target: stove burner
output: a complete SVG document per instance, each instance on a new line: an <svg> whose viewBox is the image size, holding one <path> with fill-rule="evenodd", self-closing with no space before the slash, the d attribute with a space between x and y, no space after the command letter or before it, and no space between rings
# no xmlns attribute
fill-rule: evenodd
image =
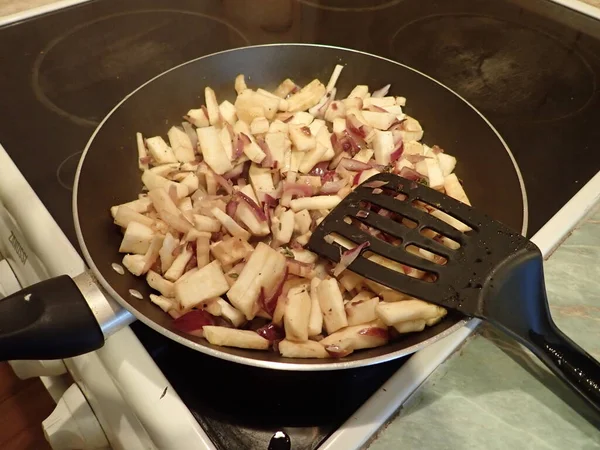
<svg viewBox="0 0 600 450"><path fill-rule="evenodd" d="M354 12L373 11L385 9L402 2L404 0L324 0L296 0L300 3L320 9L334 11Z"/></svg>
<svg viewBox="0 0 600 450"><path fill-rule="evenodd" d="M475 15L457 14L453 15L438 15L422 18L401 27L392 38L391 49L394 59L423 71L455 90L481 110L519 119L525 118L535 122L561 119L574 114L585 108L592 98L596 87L596 79L592 69L576 48L566 46L556 38L541 31L525 27L496 18Z"/></svg>
<svg viewBox="0 0 600 450"><path fill-rule="evenodd" d="M197 57L234 47L248 45L249 41L242 33L224 20L195 12L165 9L126 12L103 17L77 26L51 41L35 60L32 78L33 89L38 100L52 111L81 126L96 126L115 104L142 83L168 69Z"/></svg>
<svg viewBox="0 0 600 450"><path fill-rule="evenodd" d="M56 177L59 184L64 188L72 192L74 183L75 176L82 152L83 151L79 151L72 154L62 161L58 167L56 171Z"/></svg>

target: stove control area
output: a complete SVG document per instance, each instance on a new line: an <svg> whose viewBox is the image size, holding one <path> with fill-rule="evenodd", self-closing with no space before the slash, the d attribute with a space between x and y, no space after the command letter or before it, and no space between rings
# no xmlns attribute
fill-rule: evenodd
<svg viewBox="0 0 600 450"><path fill-rule="evenodd" d="M76 384L72 384L58 402L56 408L48 418L43 421L42 425L46 438L53 450L92 450L109 450L110 446L102 429L97 419L80 389Z"/></svg>

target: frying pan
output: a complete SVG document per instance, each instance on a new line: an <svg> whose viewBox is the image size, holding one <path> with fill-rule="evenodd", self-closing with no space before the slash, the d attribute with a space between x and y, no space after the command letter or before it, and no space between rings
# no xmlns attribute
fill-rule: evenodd
<svg viewBox="0 0 600 450"><path fill-rule="evenodd" d="M135 199L142 188L135 146L135 131L147 136L164 135L172 125L181 123L183 113L204 103L204 86L212 86L219 101L236 99L232 81L240 73L245 74L249 86L273 89L288 76L301 86L316 78L327 80L335 64L346 66L337 84L339 98L345 97L356 84L366 84L375 89L391 82L393 94L407 97L406 112L420 121L425 131L424 142L441 146L458 160L456 171L474 205L524 235L527 227L527 200L521 175L510 150L488 121L465 100L435 80L411 68L387 59L362 52L328 46L301 44L275 44L234 49L202 57L176 67L152 79L130 94L112 110L94 132L81 158L75 181L73 200L75 226L83 254L97 285L145 324L169 338L203 353L235 362L266 368L289 370L329 370L351 368L383 362L410 354L440 339L464 325L464 317L452 311L442 322L421 332L408 335L383 347L360 351L339 360L311 360L282 358L274 353L213 346L202 339L180 332L172 326L172 319L149 300L150 289L143 278L138 278L127 272L122 276L111 267L123 259L118 250L122 235L111 219L109 207ZM96 317L81 291L69 277L63 276L34 285L0 302L0 359L39 359L66 358L102 347L104 338ZM132 288L145 296L142 301L129 293Z"/></svg>

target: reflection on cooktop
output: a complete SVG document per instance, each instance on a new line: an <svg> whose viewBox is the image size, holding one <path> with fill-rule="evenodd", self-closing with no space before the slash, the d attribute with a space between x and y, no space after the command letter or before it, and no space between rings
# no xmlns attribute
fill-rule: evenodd
<svg viewBox="0 0 600 450"><path fill-rule="evenodd" d="M320 9L336 11L354 11L358 12L367 11L374 11L388 8L401 2L404 0L298 0L300 3Z"/></svg>
<svg viewBox="0 0 600 450"><path fill-rule="evenodd" d="M74 181L76 172L79 162L82 151L79 151L72 154L63 160L58 167L56 171L56 175L58 183L64 188L69 191L73 190Z"/></svg>
<svg viewBox="0 0 600 450"><path fill-rule="evenodd" d="M591 99L596 88L596 79L593 71L579 52L562 44L558 39L543 32L496 18L472 15L449 14L424 17L407 24L400 28L393 37L391 45L392 54L405 64L416 67L443 83L454 87L458 93L468 98L483 112L492 111L497 114L511 118L544 121L560 119L582 110Z"/></svg>
<svg viewBox="0 0 600 450"><path fill-rule="evenodd" d="M106 16L77 26L51 41L35 60L32 79L33 88L38 100L52 111L79 125L96 126L105 114L128 93L155 75L194 58L233 47L248 45L249 41L242 33L224 20L195 12L164 9L133 11Z"/></svg>

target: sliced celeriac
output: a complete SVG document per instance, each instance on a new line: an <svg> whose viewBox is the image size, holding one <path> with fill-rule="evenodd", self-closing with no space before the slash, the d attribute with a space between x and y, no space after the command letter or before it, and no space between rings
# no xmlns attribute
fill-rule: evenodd
<svg viewBox="0 0 600 450"><path fill-rule="evenodd" d="M214 261L199 270L191 276L175 282L175 297L179 303L183 308L191 308L210 298L218 297L226 293L229 287L222 270L220 263L218 261Z"/></svg>
<svg viewBox="0 0 600 450"><path fill-rule="evenodd" d="M267 350L270 344L268 340L249 330L241 330L217 326L205 325L203 328L204 336L211 344L215 345L260 350Z"/></svg>

